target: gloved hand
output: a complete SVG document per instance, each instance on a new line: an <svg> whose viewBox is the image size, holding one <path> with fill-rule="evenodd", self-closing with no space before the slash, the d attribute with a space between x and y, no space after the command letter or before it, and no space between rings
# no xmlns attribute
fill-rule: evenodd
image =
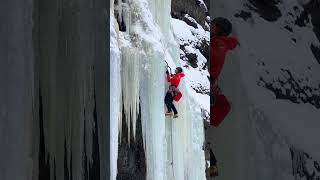
<svg viewBox="0 0 320 180"><path fill-rule="evenodd" d="M166 74L169 75L168 69L167 71L166 69Z"/></svg>

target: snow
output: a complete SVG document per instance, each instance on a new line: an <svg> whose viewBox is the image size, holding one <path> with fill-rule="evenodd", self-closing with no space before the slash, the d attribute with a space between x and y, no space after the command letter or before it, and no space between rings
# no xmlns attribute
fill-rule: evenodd
<svg viewBox="0 0 320 180"><path fill-rule="evenodd" d="M189 26L183 21L175 19L172 19L172 23L174 33L177 37L179 39L180 43L182 43L190 41L195 41L195 37L193 36Z"/></svg>
<svg viewBox="0 0 320 180"><path fill-rule="evenodd" d="M209 32L204 30L202 26L200 26L197 22L197 27L199 28L195 28L191 26L190 26L185 22L181 20L175 19L172 18L172 20L171 24L173 28L173 31L179 41L179 44L184 43L192 42L197 43L198 41L205 40L209 41L210 35L210 33Z"/></svg>
<svg viewBox="0 0 320 180"><path fill-rule="evenodd" d="M203 41L209 41L210 36L209 32L204 30L201 25L197 24L198 29L188 25L188 24L181 20L176 19L172 19L172 23L173 31L179 44L184 46L185 52L181 51L181 55L186 53L184 52L196 54L198 63L197 61L198 68L191 68L193 67L184 68L186 76L186 81L188 89L188 92L192 94L192 97L195 97L195 101L199 104L201 108L206 110L208 113L210 110L210 103L209 96L197 93L191 87L195 88L201 85L205 90L206 88L209 92L210 84L207 78L209 75L208 71L202 69L205 64L207 60L201 53L197 47L197 45ZM181 66L185 67L188 63L181 60Z"/></svg>

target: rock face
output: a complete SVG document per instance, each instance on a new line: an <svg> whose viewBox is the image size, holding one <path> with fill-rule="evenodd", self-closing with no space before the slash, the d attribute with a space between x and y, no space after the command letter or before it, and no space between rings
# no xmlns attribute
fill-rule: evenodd
<svg viewBox="0 0 320 180"><path fill-rule="evenodd" d="M256 12L263 18L268 21L272 22L278 20L282 15L280 10L276 5L281 1L277 0L270 0L272 1L264 0L249 0L250 4L248 6L250 9Z"/></svg>
<svg viewBox="0 0 320 180"><path fill-rule="evenodd" d="M0 95L1 102L0 125L1 133L0 142L2 146L0 153L0 180L18 180L28 179L51 180L55 179L60 180L82 179L89 180L108 179L109 175L108 166L109 160L108 135L109 129L107 104L109 91L107 87L109 70L107 63L106 46L107 30L105 21L107 17L105 13L107 9L105 1L96 1L91 3L83 0L66 2L62 1L34 0L24 1L17 0L6 2L1 8L1 22L6 22L1 31L0 76L1 88Z"/></svg>
<svg viewBox="0 0 320 180"><path fill-rule="evenodd" d="M258 81L259 86L265 87L267 89L274 93L275 97L278 99L284 99L297 104L306 104L306 103L310 104L319 110L320 106L320 98L318 93L319 91L320 84L314 84L309 81L313 77L308 77L298 78L294 77L290 70L286 69L281 69L281 73L284 77L285 78L281 79L278 77L274 77L270 78L273 80L266 81L264 77L261 76L259 82ZM266 76L270 74L268 70L265 70L265 71L267 75L264 76ZM305 71L310 71L310 69L306 69ZM282 86L277 86L277 84L279 84Z"/></svg>
<svg viewBox="0 0 320 180"><path fill-rule="evenodd" d="M303 6L304 10L301 14L300 19L297 19L297 23L299 26L299 20L305 22L303 21L311 22L313 26L313 30L319 41L320 41L320 2L316 0L311 0L309 3ZM316 45L311 45L311 47L310 47L315 57L319 63L320 65L320 58L319 54L320 50L320 47L314 46ZM311 17L311 20L308 18ZM301 22L300 24L302 24Z"/></svg>
<svg viewBox="0 0 320 180"><path fill-rule="evenodd" d="M210 19L206 18L209 17L208 8L210 5L208 0L186 0L188 1L180 0L172 0L171 13L173 18L175 18L183 21L189 25L196 29L198 29L198 25L202 26L203 29L207 31L211 31L209 29ZM195 53L191 53L186 51L185 46L189 46L190 44L195 43L195 47L192 48L197 49L198 49L205 58L208 59L209 57L209 42L205 40L201 39L197 42L190 42L188 43L180 44L180 48L184 53L185 54L181 54L181 59L189 62L189 65L194 68L198 68L197 56ZM195 34L192 35L196 36Z"/></svg>
<svg viewBox="0 0 320 180"><path fill-rule="evenodd" d="M119 148L118 161L118 171L117 180L146 180L146 165L145 152L144 148L142 132L141 115L141 109L137 119L136 136L134 140L133 132L131 129L130 142L128 142L128 130L127 132L128 127L126 123L125 116L126 116L123 112L122 131L122 136L121 136L118 148Z"/></svg>
<svg viewBox="0 0 320 180"><path fill-rule="evenodd" d="M191 87L199 94L208 95L209 89L208 82L209 82L205 73L208 69L209 50L210 28L210 17L208 13L209 1L195 0L179 1L181 0L172 0L172 16L174 19L173 23L175 31L175 33L178 38L178 42L180 46L180 55L181 63L186 69L191 70L195 70L199 74L192 74L192 83ZM191 32L190 36L183 37L182 29L187 29ZM188 24L183 27L178 27L181 25L176 25L182 21Z"/></svg>
<svg viewBox="0 0 320 180"><path fill-rule="evenodd" d="M292 163L292 168L293 176L296 178L305 179L307 180L320 179L320 169L319 162L314 160L308 153L304 152L299 149L294 148L296 147L291 147L290 150L291 157Z"/></svg>
<svg viewBox="0 0 320 180"><path fill-rule="evenodd" d="M314 29L313 29L319 40L320 40L320 2L316 0L311 0L306 4L302 5L304 10L296 21L296 24L300 26L305 26L305 22L310 22L310 20L312 24ZM311 19L308 18L311 17Z"/></svg>
<svg viewBox="0 0 320 180"><path fill-rule="evenodd" d="M209 16L207 7L209 7L209 1L207 0L201 1L203 0L172 0L172 4L171 9L172 17L183 20L185 20L184 16L187 14L194 18L200 25L204 27L207 20L207 16Z"/></svg>

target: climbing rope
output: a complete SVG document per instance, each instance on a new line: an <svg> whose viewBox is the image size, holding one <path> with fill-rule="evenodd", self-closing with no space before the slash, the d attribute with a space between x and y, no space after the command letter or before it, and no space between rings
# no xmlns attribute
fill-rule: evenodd
<svg viewBox="0 0 320 180"><path fill-rule="evenodd" d="M171 152L172 158L172 163L171 161L172 168L173 180L175 180L174 172L173 161L173 119L171 122L171 142L172 154Z"/></svg>
<svg viewBox="0 0 320 180"><path fill-rule="evenodd" d="M175 180L174 172L173 159L173 121L171 118L171 160L172 172L173 180ZM166 68L170 75L171 73L172 75L172 70L170 66L168 65L167 61L165 61L166 65Z"/></svg>

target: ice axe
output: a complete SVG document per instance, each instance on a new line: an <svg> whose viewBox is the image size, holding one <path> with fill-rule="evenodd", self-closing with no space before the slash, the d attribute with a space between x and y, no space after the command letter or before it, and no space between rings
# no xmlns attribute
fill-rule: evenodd
<svg viewBox="0 0 320 180"><path fill-rule="evenodd" d="M166 67L168 72L169 72L171 76L172 72L171 68L168 64L166 60L165 63L166 61ZM168 71L168 70L169 70L170 71Z"/></svg>

